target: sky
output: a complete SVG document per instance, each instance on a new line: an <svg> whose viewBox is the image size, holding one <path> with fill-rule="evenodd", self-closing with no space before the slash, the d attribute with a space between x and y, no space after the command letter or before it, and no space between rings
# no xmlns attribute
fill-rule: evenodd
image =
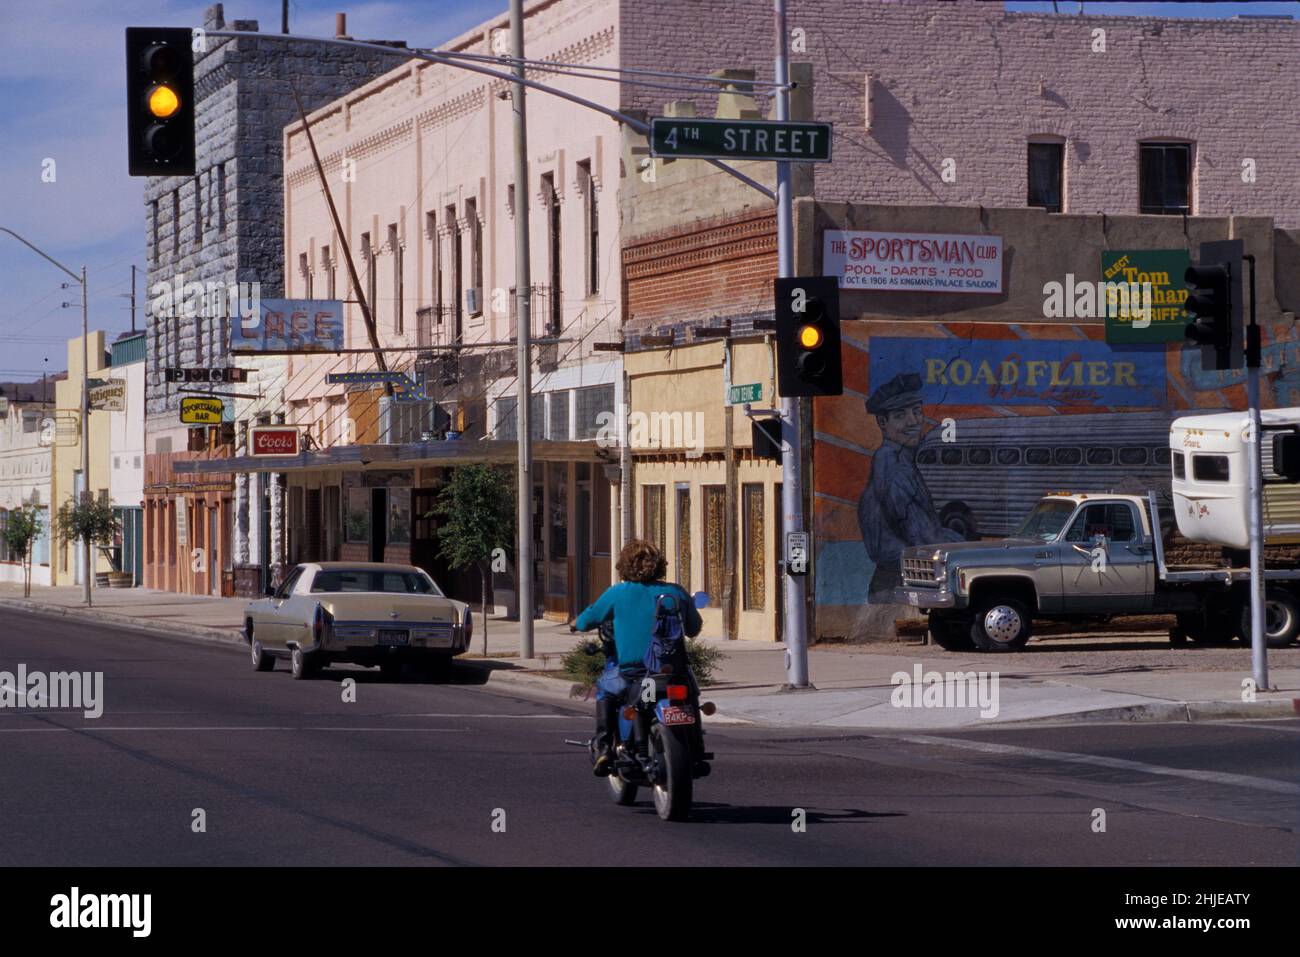
<svg viewBox="0 0 1300 957"><path fill-rule="evenodd" d="M75 272L87 265L91 329L105 329L109 341L130 328L131 265L137 265L137 325L143 329L145 229L143 180L126 176L123 31L127 25L201 26L207 2L168 0L0 0L0 225L18 233ZM7 235L0 233L0 380L33 380L66 368L66 339L80 333L80 288L59 288L68 277ZM361 38L405 39L410 45L435 46L507 8L507 0L290 0L290 29L295 34L333 36L335 11L346 10L350 35ZM1228 17L1243 13L1300 15L1300 3L1115 3L1085 2L1085 13L1211 17ZM263 32L280 30L280 0L225 0L225 20L257 19ZM1006 2L1008 11L1053 12L1050 2ZM1077 13L1078 0L1057 0L1061 15ZM49 168L53 159L53 182L42 180ZM793 13L801 0L788 0Z"/></svg>

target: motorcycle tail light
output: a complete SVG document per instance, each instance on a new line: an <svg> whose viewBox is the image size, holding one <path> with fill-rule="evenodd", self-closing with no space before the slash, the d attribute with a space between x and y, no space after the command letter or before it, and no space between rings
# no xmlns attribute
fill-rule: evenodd
<svg viewBox="0 0 1300 957"><path fill-rule="evenodd" d="M628 705L622 709L622 717L628 720L633 720L636 716L636 707Z"/></svg>
<svg viewBox="0 0 1300 957"><path fill-rule="evenodd" d="M668 701L682 701L686 700L688 693L688 688L684 685L668 685L666 689Z"/></svg>
<svg viewBox="0 0 1300 957"><path fill-rule="evenodd" d="M712 702L704 702L700 709L703 715L710 716L716 712L716 705Z"/></svg>

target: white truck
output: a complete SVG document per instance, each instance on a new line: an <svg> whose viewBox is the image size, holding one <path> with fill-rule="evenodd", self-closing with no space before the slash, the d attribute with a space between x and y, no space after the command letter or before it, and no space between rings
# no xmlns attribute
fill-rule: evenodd
<svg viewBox="0 0 1300 957"><path fill-rule="evenodd" d="M1267 544L1300 543L1300 446L1300 408L1264 412L1261 437L1252 436L1244 412L1176 419L1170 430L1173 504L1180 532L1189 540L1226 546L1222 563L1169 566L1154 491L1145 496L1111 493L1055 493L1044 496L1012 537L1000 540L921 545L903 551L902 582L895 600L928 612L932 640L950 650L1010 651L1022 648L1031 635L1034 619L1074 620L1126 614L1175 614L1171 642L1225 643L1236 638L1249 643L1249 569L1241 549L1246 546L1246 468L1251 441L1261 440L1265 491L1265 532ZM1265 568L1266 638L1272 648L1290 644L1300 632L1300 565L1276 562Z"/></svg>

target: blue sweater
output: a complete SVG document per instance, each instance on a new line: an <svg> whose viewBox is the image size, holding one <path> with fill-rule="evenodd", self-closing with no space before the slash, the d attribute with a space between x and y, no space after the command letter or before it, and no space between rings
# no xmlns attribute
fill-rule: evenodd
<svg viewBox="0 0 1300 957"><path fill-rule="evenodd" d="M649 584L625 581L611 586L589 607L582 612L575 621L575 627L583 632L597 627L612 610L614 618L614 637L620 666L640 664L650 646L654 626L656 598L663 594L673 594L681 604L683 626L687 637L697 636L702 628L702 619L691 598L680 585L664 582Z"/></svg>

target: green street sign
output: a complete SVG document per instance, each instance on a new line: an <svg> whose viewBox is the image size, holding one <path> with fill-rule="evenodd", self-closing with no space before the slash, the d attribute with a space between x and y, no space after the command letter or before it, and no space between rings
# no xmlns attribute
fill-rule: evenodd
<svg viewBox="0 0 1300 957"><path fill-rule="evenodd" d="M758 383L735 385L728 389L728 405L747 404L761 401L762 395L762 386Z"/></svg>
<svg viewBox="0 0 1300 957"><path fill-rule="evenodd" d="M829 162L831 158L832 125L828 123L682 117L651 119L650 153L655 157L785 161L798 162Z"/></svg>

